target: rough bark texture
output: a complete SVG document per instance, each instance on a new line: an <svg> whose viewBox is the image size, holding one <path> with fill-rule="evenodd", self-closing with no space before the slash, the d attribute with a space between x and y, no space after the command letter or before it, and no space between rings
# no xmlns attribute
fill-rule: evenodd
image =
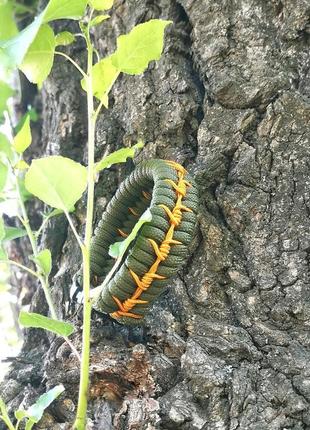
<svg viewBox="0 0 310 430"><path fill-rule="evenodd" d="M89 429L269 430L288 429L310 429L309 272L310 226L310 148L309 144L310 100L310 6L308 0L116 0L111 20L95 31L96 44L102 56L113 51L115 36L128 31L136 24L157 17L172 19L174 24L166 33L165 54L142 77L121 76L113 89L109 109L99 119L97 134L97 157L142 138L147 144L135 162L152 157L172 159L182 163L196 178L201 194L200 230L190 260L149 312L144 329L126 329L97 314L93 318L92 349L92 377L89 413ZM27 336L23 354L14 364L4 388L6 400L14 410L26 396L26 403L48 388L61 381L66 387L65 396L55 403L38 428L65 429L73 419L78 387L78 364L62 341L32 330ZM58 59L43 89L43 141L47 154L61 154L85 162L86 130L85 96L80 89L79 77L70 64ZM71 281L81 262L78 247L64 219L58 217L45 232L43 245L52 248L54 263L53 294L65 318L65 306ZM132 168L130 164L103 172L96 188L96 222L121 181ZM85 215L85 203L81 202L74 216L77 227L82 231ZM42 312L46 309L41 292L34 299L33 309ZM70 52L82 63L85 53L82 43ZM78 348L81 336L79 328L73 338ZM80 327L79 317L75 316L76 327Z"/></svg>

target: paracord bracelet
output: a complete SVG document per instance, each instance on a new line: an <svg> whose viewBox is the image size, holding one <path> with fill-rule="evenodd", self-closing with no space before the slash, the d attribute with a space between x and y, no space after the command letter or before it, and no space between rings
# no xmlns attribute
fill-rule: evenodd
<svg viewBox="0 0 310 430"><path fill-rule="evenodd" d="M197 188L193 180L182 166L174 161L162 160L150 160L140 163L132 173L120 186L117 192L108 205L104 214L96 229L92 240L90 257L92 274L102 278L109 272L114 263L114 259L109 256L108 251L111 244L127 236L143 212L149 207L152 215L152 220L141 228L133 244L127 252L125 259L113 277L100 293L93 305L96 310L109 314L120 322L127 324L135 324L141 321L149 306L163 290L170 277L174 275L185 261L188 253L188 247L193 237L197 220L198 198Z"/></svg>

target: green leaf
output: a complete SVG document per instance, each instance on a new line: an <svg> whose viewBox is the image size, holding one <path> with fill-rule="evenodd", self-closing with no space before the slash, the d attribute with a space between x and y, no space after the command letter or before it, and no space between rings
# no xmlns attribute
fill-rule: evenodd
<svg viewBox="0 0 310 430"><path fill-rule="evenodd" d="M32 122L36 122L38 120L39 116L35 108L30 106L28 106L28 110L26 115L28 114L30 118L30 119Z"/></svg>
<svg viewBox="0 0 310 430"><path fill-rule="evenodd" d="M36 83L40 86L50 73L53 64L55 45L55 37L52 29L49 25L45 24L40 27L40 28L34 40L28 49L26 54L20 67L20 69L27 77L30 82Z"/></svg>
<svg viewBox="0 0 310 430"><path fill-rule="evenodd" d="M4 159L9 159L7 160L13 161L14 157L11 143L7 137L2 133L0 133L0 158L3 158L4 155Z"/></svg>
<svg viewBox="0 0 310 430"><path fill-rule="evenodd" d="M112 56L112 62L115 67L121 71L130 75L141 74L147 67L150 61L157 60L160 58L163 48L164 29L168 25L172 23L172 21L154 19L145 23L140 24L133 28L129 34L119 36L117 40L117 50Z"/></svg>
<svg viewBox="0 0 310 430"><path fill-rule="evenodd" d="M68 18L75 19L79 19L84 13L87 2L87 0L51 0L43 12L35 18L33 22L17 35L9 40L0 42L0 64L6 69L13 68L21 64L30 46L36 37L41 25L55 19L64 19Z"/></svg>
<svg viewBox="0 0 310 430"><path fill-rule="evenodd" d="M5 231L4 222L2 216L0 216L0 241L1 243L4 238L5 236Z"/></svg>
<svg viewBox="0 0 310 430"><path fill-rule="evenodd" d="M30 117L31 116L27 115L23 124L20 130L14 138L13 143L13 147L17 153L22 153L30 146L32 139L30 125Z"/></svg>
<svg viewBox="0 0 310 430"><path fill-rule="evenodd" d="M23 327L40 328L52 332L60 336L66 337L71 335L74 331L74 326L71 324L63 321L57 320L35 313L21 311L19 315L19 322Z"/></svg>
<svg viewBox="0 0 310 430"><path fill-rule="evenodd" d="M45 410L60 394L64 392L65 388L62 384L55 386L55 387L39 397L35 404L31 406L26 410L18 410L14 413L17 420L21 420L27 417L30 421L31 425L28 429L32 428L33 424L38 423L42 417ZM26 428L27 430L27 425Z"/></svg>
<svg viewBox="0 0 310 430"><path fill-rule="evenodd" d="M118 242L113 243L109 248L109 255L114 258L122 258L122 257L131 243L136 237L142 225L152 220L152 215L150 209L148 208L141 216L137 222L134 226L131 232L125 240Z"/></svg>
<svg viewBox="0 0 310 430"><path fill-rule="evenodd" d="M143 142L139 141L138 143L129 148L122 148L110 154L95 164L95 168L96 172L100 172L102 170L106 168L108 168L112 165L118 163L122 163L126 162L127 158L133 158L135 154L136 151L144 146Z"/></svg>
<svg viewBox="0 0 310 430"><path fill-rule="evenodd" d="M12 150L12 146L10 142L6 136L0 132L0 158L2 158L1 155L5 157L4 158L10 160L12 163L14 159L14 154Z"/></svg>
<svg viewBox="0 0 310 430"><path fill-rule="evenodd" d="M36 17L34 21L28 26L14 37L6 41L0 43L0 63L4 69L12 69L21 64L26 54L29 47L35 38L40 27L44 16L44 10L40 15Z"/></svg>
<svg viewBox="0 0 310 430"><path fill-rule="evenodd" d="M21 170L21 171L23 170L27 170L29 167L28 163L26 162L22 159L21 159L14 165L14 169Z"/></svg>
<svg viewBox="0 0 310 430"><path fill-rule="evenodd" d="M49 218L49 219L55 216L57 216L64 213L63 210L58 209L54 209L48 213L44 213L43 216L45 218Z"/></svg>
<svg viewBox="0 0 310 430"><path fill-rule="evenodd" d="M65 46L69 45L75 41L75 37L72 33L68 31L65 31L60 33L55 36L55 40L56 46L61 46L59 45Z"/></svg>
<svg viewBox="0 0 310 430"><path fill-rule="evenodd" d="M3 190L6 184L8 175L8 166L0 161L0 193Z"/></svg>
<svg viewBox="0 0 310 430"><path fill-rule="evenodd" d="M43 22L48 22L52 20L61 19L71 19L76 20L80 19L83 15L87 4L87 0L50 0L49 3L44 12L44 18Z"/></svg>
<svg viewBox="0 0 310 430"><path fill-rule="evenodd" d="M2 117L3 113L7 108L7 101L14 93L13 89L6 83L2 81L0 81L0 117ZM1 50L0 52L0 63L1 61Z"/></svg>
<svg viewBox="0 0 310 430"><path fill-rule="evenodd" d="M113 65L111 61L111 57L107 57L94 65L92 69L92 75L93 91L95 96L101 101L103 101L104 106L107 107L108 105L108 98L107 96L112 86L119 74L119 72ZM85 79L82 79L81 84L83 89L86 91L86 83Z"/></svg>
<svg viewBox="0 0 310 430"><path fill-rule="evenodd" d="M5 234L5 229L4 222L2 216L0 216L0 260L7 260L7 254L2 244L4 242ZM1 401L2 399L0 397L0 409L3 416L3 413L1 405Z"/></svg>
<svg viewBox="0 0 310 430"><path fill-rule="evenodd" d="M18 32L14 17L13 8L11 3L9 2L0 3L0 14L1 18L0 35L0 40L3 40L8 39L12 37Z"/></svg>
<svg viewBox="0 0 310 430"><path fill-rule="evenodd" d="M52 207L68 212L81 197L87 185L87 169L80 164L68 158L57 156L51 156L49 157L33 160L25 176L25 185L28 191Z"/></svg>
<svg viewBox="0 0 310 430"><path fill-rule="evenodd" d="M89 0L89 3L91 7L97 10L106 10L110 9L113 5L114 0Z"/></svg>
<svg viewBox="0 0 310 430"><path fill-rule="evenodd" d="M34 256L30 257L40 268L45 275L47 276L50 274L52 266L52 260L51 253L49 249L43 249L35 258Z"/></svg>
<svg viewBox="0 0 310 430"><path fill-rule="evenodd" d="M0 245L0 260L7 260L8 258L7 252L6 251L3 246Z"/></svg>
<svg viewBox="0 0 310 430"><path fill-rule="evenodd" d="M3 242L8 241L9 241L26 236L27 234L26 230L23 229L23 228L7 226L4 226L5 234L4 239L3 237Z"/></svg>
<svg viewBox="0 0 310 430"><path fill-rule="evenodd" d="M110 15L99 15L97 16L90 21L89 26L92 27L99 25L101 23L106 20L110 18Z"/></svg>

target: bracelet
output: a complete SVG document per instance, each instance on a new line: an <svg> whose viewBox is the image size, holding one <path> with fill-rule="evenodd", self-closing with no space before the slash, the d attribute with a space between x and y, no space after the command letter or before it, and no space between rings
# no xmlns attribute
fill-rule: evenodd
<svg viewBox="0 0 310 430"><path fill-rule="evenodd" d="M103 278L111 269L115 261L108 253L111 244L127 236L143 212L149 207L152 217L151 222L143 224L131 246L127 249L124 259L116 272L107 284L102 289L94 301L92 306L98 311L107 313L118 321L125 324L135 324L140 322L149 306L162 292L170 277L175 275L188 256L188 246L192 241L197 224L198 194L196 184L184 168L179 164L173 161L163 160L149 160L140 163L127 179L121 184L115 195L109 203L92 239L90 253L91 274Z"/></svg>

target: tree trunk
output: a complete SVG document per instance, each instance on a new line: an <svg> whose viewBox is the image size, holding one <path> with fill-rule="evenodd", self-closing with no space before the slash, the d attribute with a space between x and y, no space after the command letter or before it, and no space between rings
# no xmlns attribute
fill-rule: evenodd
<svg viewBox="0 0 310 430"><path fill-rule="evenodd" d="M95 312L92 323L91 378L89 413L89 429L269 430L288 429L310 429L309 272L310 228L310 183L308 171L310 164L309 126L310 118L310 9L308 0L116 0L110 20L95 30L96 45L102 56L114 51L116 36L151 18L172 19L174 24L166 32L164 56L142 76L121 76L113 88L109 109L102 113L98 121L96 157L143 139L146 146L133 162L151 158L173 159L184 165L199 184L201 202L199 220L200 230L192 249L192 256L148 314L144 328L128 329ZM32 329L27 335L22 354L13 364L2 391L12 411L25 399L26 404L57 383L63 383L66 389L64 396L54 403L37 428L65 429L73 421L78 389L79 365L62 340ZM70 64L57 58L52 73L44 85L42 94L43 112L42 146L47 154L61 154L86 163L86 97L80 87L79 77ZM68 319L65 305L74 274L82 264L79 249L64 218L58 217L45 229L43 246L51 248L53 256L53 295L63 318ZM120 183L132 169L133 163L128 163L103 172L96 186L96 223ZM78 230L82 232L85 218L84 198L73 215ZM47 312L43 294L38 291L33 300L33 311ZM81 42L69 50L81 65L85 59L85 48ZM72 338L78 349L81 341L80 312L73 317L77 329ZM61 21L57 29L68 27Z"/></svg>

